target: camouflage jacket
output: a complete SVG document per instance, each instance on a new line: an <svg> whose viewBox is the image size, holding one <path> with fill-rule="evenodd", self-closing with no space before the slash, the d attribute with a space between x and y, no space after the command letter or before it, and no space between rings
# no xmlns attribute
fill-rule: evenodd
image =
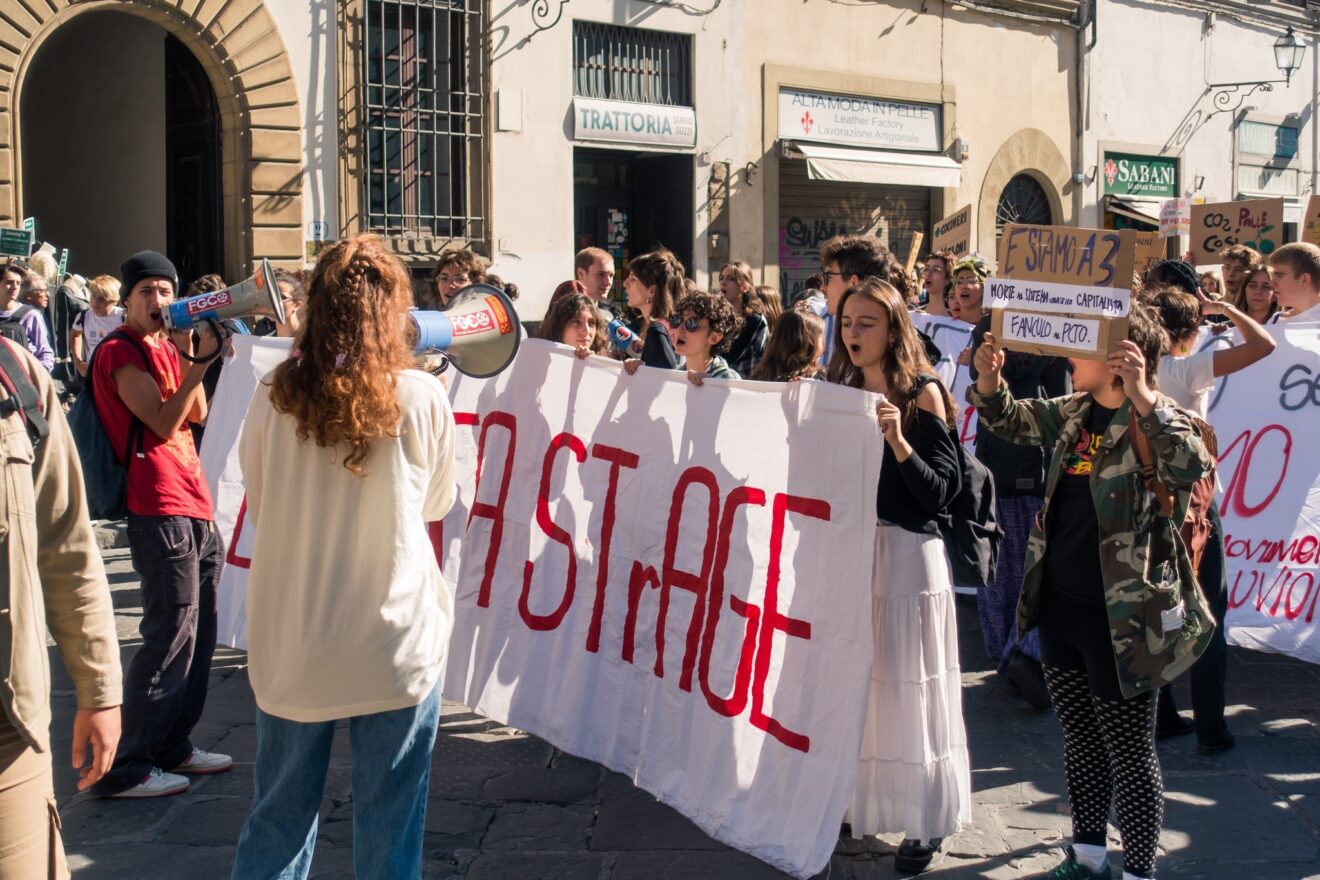
<svg viewBox="0 0 1320 880"><path fill-rule="evenodd" d="M1157 477L1176 495L1173 517L1160 517L1156 499L1146 486L1139 461L1128 436L1130 419L1136 414L1127 400L1116 412L1103 438L1089 482L1100 528L1099 549L1111 638L1121 691L1126 699L1167 684L1188 669L1209 643L1215 624L1176 526L1185 519L1192 484L1212 471L1215 463L1186 413L1164 397L1146 418L1137 416L1134 428L1149 436ZM967 397L978 409L981 427L1015 442L1053 449L1047 476L1044 507L1029 537L1017 617L1020 633L1035 627L1039 608L1051 504L1066 454L1075 444L1093 401L1088 393L1046 400L1015 401L1006 386L985 397L972 386Z"/></svg>

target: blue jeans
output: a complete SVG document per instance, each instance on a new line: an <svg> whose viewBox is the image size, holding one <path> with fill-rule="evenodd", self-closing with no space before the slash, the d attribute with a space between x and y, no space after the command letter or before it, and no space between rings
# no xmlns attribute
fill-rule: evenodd
<svg viewBox="0 0 1320 880"><path fill-rule="evenodd" d="M421 877L423 836L431 759L439 718L439 684L419 706L350 718L352 769L354 863L357 880L410 880ZM309 874L334 731L335 721L304 723L275 717L257 709L258 744L254 799L240 836L231 877L235 880L304 880Z"/></svg>

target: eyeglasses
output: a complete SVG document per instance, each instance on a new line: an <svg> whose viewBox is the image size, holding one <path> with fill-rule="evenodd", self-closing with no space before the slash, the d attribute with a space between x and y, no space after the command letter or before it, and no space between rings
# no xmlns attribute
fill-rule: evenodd
<svg viewBox="0 0 1320 880"><path fill-rule="evenodd" d="M675 330L683 328L690 332L697 332L701 327L701 320L695 317L688 317L685 320L679 317L670 317L668 320L669 325Z"/></svg>
<svg viewBox="0 0 1320 880"><path fill-rule="evenodd" d="M437 281L442 284L457 284L466 285L469 281L469 276L465 274L452 276L442 274L436 277Z"/></svg>
<svg viewBox="0 0 1320 880"><path fill-rule="evenodd" d="M821 274L824 282L828 284L830 276L837 276L841 278L845 277L845 273L838 271L834 271L822 270Z"/></svg>

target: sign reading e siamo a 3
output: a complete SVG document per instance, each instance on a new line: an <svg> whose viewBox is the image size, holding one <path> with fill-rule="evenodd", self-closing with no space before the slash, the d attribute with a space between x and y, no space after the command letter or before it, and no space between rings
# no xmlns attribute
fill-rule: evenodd
<svg viewBox="0 0 1320 880"><path fill-rule="evenodd" d="M574 140L685 148L694 148L696 144L696 118L692 107L638 103L576 97L573 102Z"/></svg>
<svg viewBox="0 0 1320 880"><path fill-rule="evenodd" d="M1100 168L1104 195L1148 197L1166 199L1179 197L1177 158L1113 152L1106 151Z"/></svg>

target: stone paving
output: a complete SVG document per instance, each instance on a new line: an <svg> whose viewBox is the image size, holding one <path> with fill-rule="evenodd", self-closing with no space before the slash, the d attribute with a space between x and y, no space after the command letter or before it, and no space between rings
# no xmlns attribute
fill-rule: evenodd
<svg viewBox="0 0 1320 880"><path fill-rule="evenodd" d="M712 840L681 816L633 786L628 779L454 705L446 705L433 765L425 840L426 878L478 880L758 880L786 876ZM1167 789L1161 879L1295 880L1320 876L1320 666L1234 648L1230 668L1230 716L1239 747L1212 759L1196 755L1193 737L1160 744ZM53 648L56 780L67 850L77 879L204 880L228 878L234 845L250 798L255 747L254 705L241 652L218 651L206 713L194 736L199 746L232 754L237 765L227 774L195 780L190 792L176 797L142 801L104 801L77 794L67 757L74 696ZM1062 788L1060 732L1051 713L1034 711L1002 689L981 649L974 605L960 606L965 707L974 771L974 825L946 843L947 857L929 876L962 880L1031 877L1055 865L1070 824ZM348 732L336 736L312 877L352 878ZM893 878L894 838L839 846L830 866L831 880ZM107 550L125 662L135 650L140 600L125 550Z"/></svg>

